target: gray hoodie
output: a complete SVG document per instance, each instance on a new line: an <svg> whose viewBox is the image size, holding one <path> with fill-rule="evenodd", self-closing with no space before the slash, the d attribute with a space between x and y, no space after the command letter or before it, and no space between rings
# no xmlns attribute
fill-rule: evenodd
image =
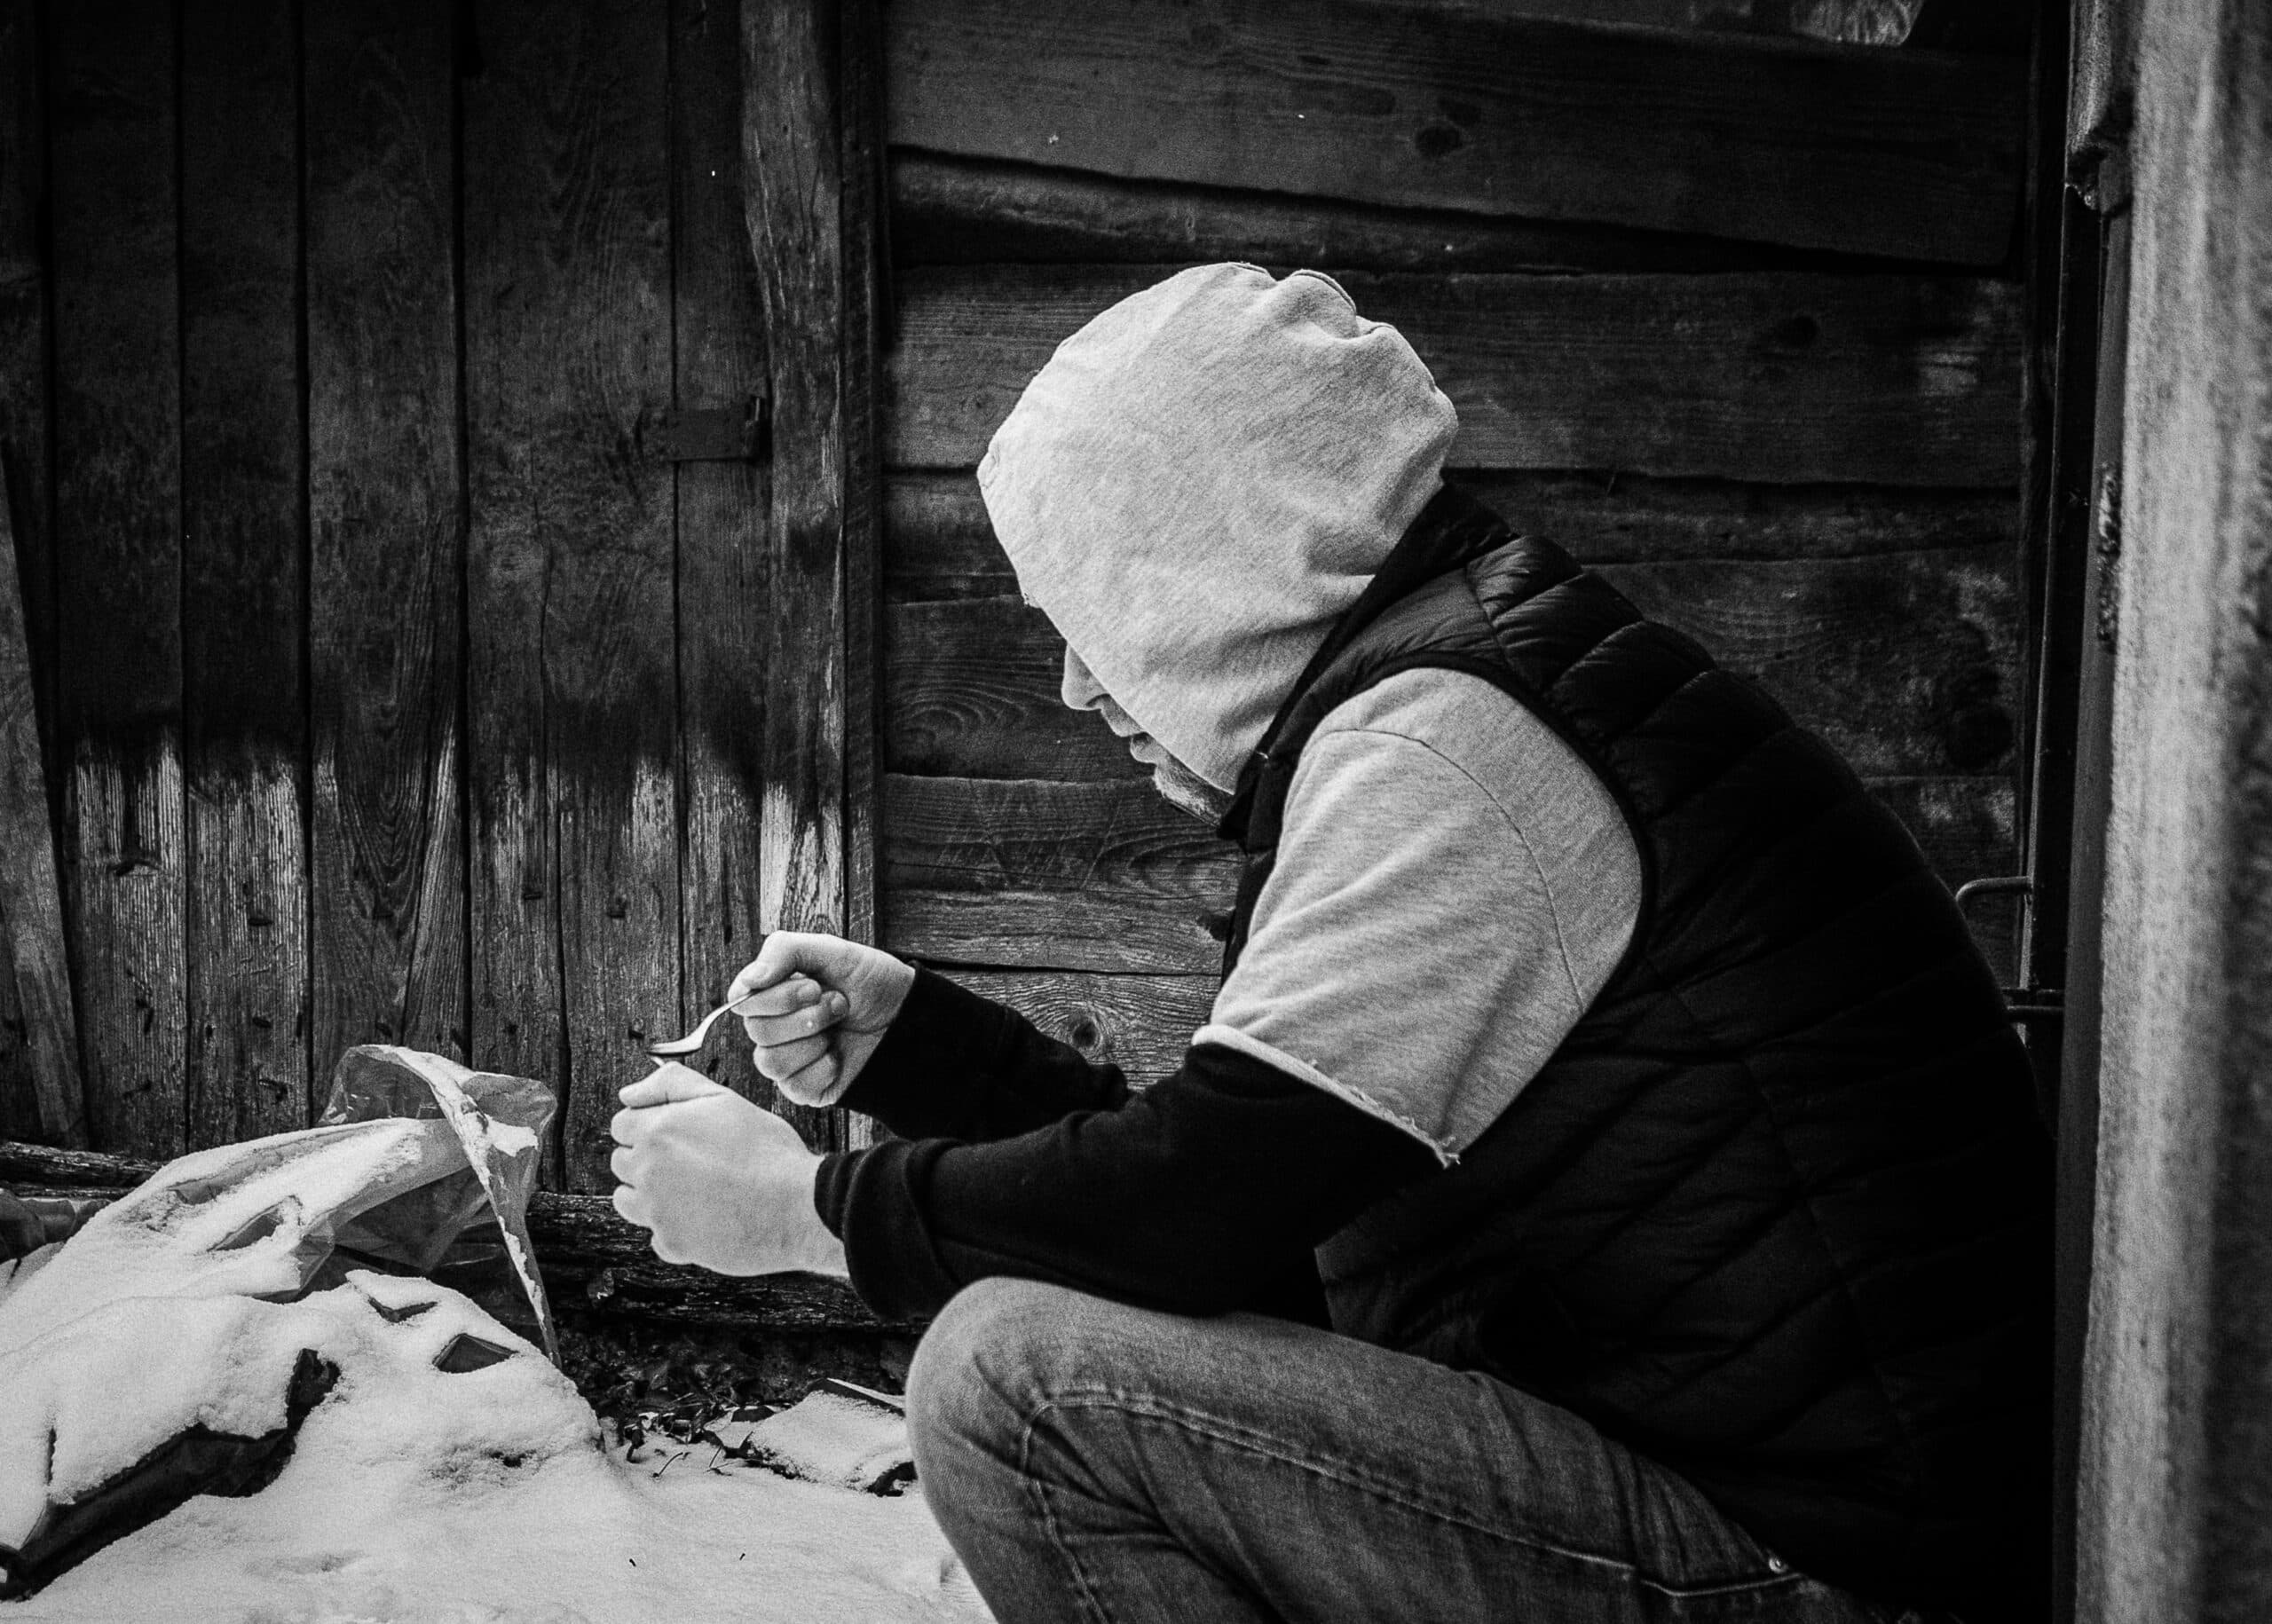
<svg viewBox="0 0 2272 1624"><path fill-rule="evenodd" d="M1394 328L1363 319L1331 278L1220 264L1184 272L1110 308L1061 345L994 438L978 474L991 519L1026 595L1068 639L1067 700L1099 709L1172 791L1175 762L1227 791L1310 657L1440 485L1457 417L1418 358ZM1259 899L1247 949L1195 1040L1233 1046L1399 1125L1449 1161L1487 1126L1560 1042L1613 970L1637 920L1638 854L1609 793L1568 748L1526 709L1485 682L1454 672L1416 671L1392 678L1337 709L1314 736L1291 786L1277 867Z"/></svg>

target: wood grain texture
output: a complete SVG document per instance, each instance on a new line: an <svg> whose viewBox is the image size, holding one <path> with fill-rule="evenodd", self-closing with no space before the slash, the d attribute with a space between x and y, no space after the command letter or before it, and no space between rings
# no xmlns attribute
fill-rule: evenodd
<svg viewBox="0 0 2272 1624"><path fill-rule="evenodd" d="M51 11L55 522L60 612L73 634L59 643L66 732L73 752L67 794L69 912L91 1136L97 1147L166 1156L184 1147L185 834L182 762L176 31L173 8L152 0L106 0Z"/></svg>
<svg viewBox="0 0 2272 1624"><path fill-rule="evenodd" d="M637 1045L647 1035L675 1030L681 1010L672 482L668 465L640 454L641 430L668 406L671 368L667 4L649 0L602 10L495 3L479 12L483 73L463 83L465 327L470 514L468 589L473 827L474 1064L553 1080L564 1098L560 1130L567 1188L610 1189L608 1124L620 1084L644 1068Z"/></svg>
<svg viewBox="0 0 2272 1624"><path fill-rule="evenodd" d="M46 110L40 9L32 0L0 3L0 519L11 532L0 562L0 615L8 654L0 682L0 797L6 825L0 847L19 856L0 875L0 1134L78 1144L86 1135L76 1027L71 996L54 830L61 799L54 745L53 561L50 547L47 288L41 223L46 209Z"/></svg>
<svg viewBox="0 0 2272 1624"><path fill-rule="evenodd" d="M754 958L761 941L759 868L769 563L765 537L770 495L764 462L684 462L675 468L681 785L683 808L681 911L685 962L679 1021L688 1027L722 996L733 975ZM703 0L674 0L672 20L674 362L676 405L690 409L743 403L766 391L769 375L758 293L743 216L739 8ZM705 1074L766 1105L777 1093L756 1071L746 1044L719 1041L698 1059ZM818 1114L784 1112L811 1135Z"/></svg>
<svg viewBox="0 0 2272 1624"><path fill-rule="evenodd" d="M308 892L303 835L306 735L302 659L305 562L300 352L299 9L288 0L234 0L184 8L181 79L182 604L188 840L187 1139L195 1147L304 1127L310 1123Z"/></svg>
<svg viewBox="0 0 2272 1624"><path fill-rule="evenodd" d="M2019 638L2008 558L1989 549L1968 548L1845 558L1789 560L1695 560L1602 564L1599 572L1647 614L1696 635L1727 666L1760 681L1803 724L1819 732L1866 776L1979 772L2008 761ZM1062 643L1040 613L1011 596L892 603L887 611L887 758L895 771L991 778L1135 777L1145 772L1093 714L1069 711L1059 700Z"/></svg>
<svg viewBox="0 0 2272 1624"><path fill-rule="evenodd" d="M904 149L894 154L890 168L893 255L901 266L981 263L1177 264L1241 260L1285 270L1302 265L1369 272L1708 272L1801 268L1808 262L1852 264L1840 256L1707 236L1577 223L1558 223L1114 177Z"/></svg>
<svg viewBox="0 0 2272 1624"><path fill-rule="evenodd" d="M843 387L845 256L837 8L809 0L745 6L743 11L743 169L746 215L765 324L773 406L771 507L768 524L769 575L760 843L761 928L844 930L848 921L846 857L847 421Z"/></svg>
<svg viewBox="0 0 2272 1624"><path fill-rule="evenodd" d="M2012 490L1905 490L1865 487L1780 487L1552 473L1464 474L1455 479L1526 533L1549 538L1590 564L1703 560L1781 561L1969 548L2014 551L2018 504ZM888 600L903 603L1015 595L1015 573L993 532L974 476L961 472L909 471L894 474L887 487L883 588Z"/></svg>
<svg viewBox="0 0 2272 1624"><path fill-rule="evenodd" d="M2016 469L2020 299L2010 285L1961 279L1758 273L1700 276L1350 276L1345 285L1362 313L1399 327L1458 408L1462 428L1449 461L1463 469L1605 469L1782 483L1832 482L1940 486L2005 485ZM993 432L1056 344L1111 304L1159 279L1164 268L996 266L911 270L902 279L900 343L891 358L890 461L900 468L974 468Z"/></svg>
<svg viewBox="0 0 2272 1624"><path fill-rule="evenodd" d="M1237 853L1203 824L1167 805L1146 780L1078 783L895 776L888 780L884 853L884 945L895 952L958 965L1155 974L1210 974L1220 966L1220 926L1236 888Z"/></svg>
<svg viewBox="0 0 2272 1624"><path fill-rule="evenodd" d="M44 34L40 0L0 0L0 474L13 517L17 563L33 666L51 808L59 816L63 772L57 747L54 635L54 564L51 535L48 278L46 244L48 142Z"/></svg>
<svg viewBox="0 0 2272 1624"><path fill-rule="evenodd" d="M1468 10L1321 0L1295 11L1254 0L1131 0L1073 7L1028 0L979 0L951 8L892 9L888 102L892 140L906 146L1111 175L1561 220L1589 220L1917 259L1988 265L2004 257L2016 220L2026 87L2023 65L2006 59L1850 50L1487 16Z"/></svg>
<svg viewBox="0 0 2272 1624"><path fill-rule="evenodd" d="M969 970L944 971L949 979L1016 1010L1046 1033L1075 1047L1092 1061L1118 1065L1133 1086L1148 1086L1178 1069L1193 1034L1209 1017L1219 981L1215 975L1109 975L1092 974Z"/></svg>
<svg viewBox="0 0 2272 1624"><path fill-rule="evenodd" d="M59 1147L84 1146L86 1123L59 880L34 702L34 682L4 481L6 454L0 452L0 849L8 855L0 870L0 1121L11 1134L27 1134Z"/></svg>
<svg viewBox="0 0 2272 1624"><path fill-rule="evenodd" d="M345 1047L370 1041L399 1043L464 1060L469 1058L460 712L463 548L454 234L451 11L429 0L327 0L304 13L305 198L310 540L312 1064L320 1087Z"/></svg>

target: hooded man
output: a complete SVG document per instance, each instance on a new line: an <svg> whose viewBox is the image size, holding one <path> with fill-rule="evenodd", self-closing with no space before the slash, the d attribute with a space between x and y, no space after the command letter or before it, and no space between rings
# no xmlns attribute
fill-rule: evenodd
<svg viewBox="0 0 2272 1624"><path fill-rule="evenodd" d="M2041 1584L2048 1171L2025 1061L1989 970L1913 840L1829 749L1691 642L1440 480L1456 414L1409 346L1322 275L1220 264L1187 271L1113 307L1060 346L994 438L979 480L1022 590L1066 638L1065 700L1099 712L1174 800L1216 814L1247 854L1219 995L1176 1075L1141 1094L1006 1009L879 951L822 935L775 934L732 987L765 1073L792 1099L870 1111L902 1138L816 1158L781 1121L690 1073L667 1070L624 1092L616 1203L667 1257L733 1273L832 1268L888 1318L935 1315L909 1379L917 1465L940 1521L998 1618L1889 1620L1953 1610L1974 1624L2031 1615Z"/></svg>

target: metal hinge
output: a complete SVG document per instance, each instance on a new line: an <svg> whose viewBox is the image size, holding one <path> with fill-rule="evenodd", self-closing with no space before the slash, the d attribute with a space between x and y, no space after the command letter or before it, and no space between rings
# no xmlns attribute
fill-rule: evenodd
<svg viewBox="0 0 2272 1624"><path fill-rule="evenodd" d="M761 393L750 396L740 405L718 407L672 407L663 412L646 435L646 448L651 455L671 462L718 461L757 462L764 460L768 453L769 423L766 396Z"/></svg>

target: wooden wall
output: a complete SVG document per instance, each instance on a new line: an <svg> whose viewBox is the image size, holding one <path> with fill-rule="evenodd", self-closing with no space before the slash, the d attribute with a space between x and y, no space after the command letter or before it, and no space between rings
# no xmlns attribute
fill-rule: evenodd
<svg viewBox="0 0 2272 1624"><path fill-rule="evenodd" d="M800 536L792 558L768 477L731 430L772 388L773 363L745 208L742 38L735 6L674 0L545 6L530 0L221 0L185 7L134 0L12 4L0 43L12 109L44 104L4 173L20 300L0 308L4 441L55 783L89 1135L95 1146L148 1155L305 1124L343 1046L392 1040L558 1082L564 1102L553 1180L605 1189L606 1121L645 1032L677 1032L755 951L761 926L844 921L842 863L761 872L761 846L792 847L814 801L841 804L844 747L795 697L826 682L840 736L845 687L832 607L820 654L769 640L785 603L842 597L837 534ZM809 232L775 252L775 299L836 412L838 358L816 352L844 308L836 247ZM765 59L806 92L766 133L769 162L826 162L832 233L837 157L801 141L811 110L832 119L834 42L807 27ZM38 1134L21 1044L0 1056L0 1136ZM775 403L801 447L826 414L803 396ZM841 500L809 483L799 511L835 525ZM764 21L832 17L833 7L776 5ZM719 1045L722 1073L753 1087L753 1073Z"/></svg>
<svg viewBox="0 0 2272 1624"><path fill-rule="evenodd" d="M1682 28L1590 28L1534 15L1579 5L1348 0L1293 9L1243 0L1070 6L1033 0L891 7L887 54L898 340L888 362L882 940L1023 1006L1061 1036L1146 1077L1171 1069L1210 1002L1234 863L1203 827L1164 805L1106 729L1056 703L1060 642L1018 595L970 476L991 431L1056 343L1103 307L1180 264L1221 258L1325 268L1414 343L1462 414L1455 475L1521 525L1560 540L1652 612L1692 631L1839 745L1909 824L1949 881L2013 871L2023 629L2017 567L2023 290L2012 278L2022 185L2026 65L2017 57L1803 44ZM1978 921L1994 957L2009 962L2008 921Z"/></svg>
<svg viewBox="0 0 2272 1624"><path fill-rule="evenodd" d="M813 436L862 414L866 257L777 212L841 193L846 238L866 227L861 106L826 162L781 146L779 119L836 117L818 91L837 8L809 0L751 12L698 0L214 0L0 1L0 424L61 856L87 1122L97 1147L148 1155L304 1123L343 1045L390 1039L557 1080L567 1105L555 1181L604 1188L604 1119L641 1035L697 1014L774 923L863 925L872 877L878 932L1149 1078L1171 1068L1211 999L1229 855L1155 795L1100 726L1055 704L1059 643L1018 598L968 472L1030 372L1089 315L1179 264L1225 257L1326 268L1413 339L1463 413L1456 476L1758 676L1850 754L1953 880L2014 866L2022 290L2011 278L2023 161L2024 63L2012 59L1542 19L1550 0L900 0L884 10L880 121L889 138L880 581L841 543L861 517L857 437L835 457ZM0 997L0 1138L39 1136L32 1052ZM773 396L773 461L683 459L761 391ZM873 709L879 784L858 746Z"/></svg>

